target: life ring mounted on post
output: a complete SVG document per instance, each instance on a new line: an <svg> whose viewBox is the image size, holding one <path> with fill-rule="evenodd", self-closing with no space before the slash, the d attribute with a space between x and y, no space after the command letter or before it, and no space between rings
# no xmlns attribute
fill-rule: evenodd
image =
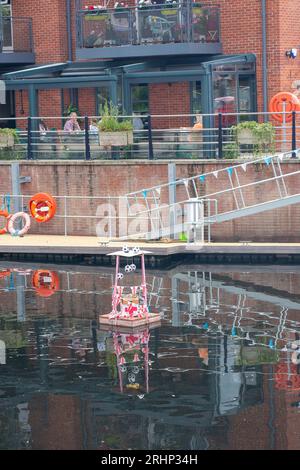
<svg viewBox="0 0 300 470"><path fill-rule="evenodd" d="M2 210L1 212L0 210L0 217L4 217L6 219L6 223L4 227L1 229L0 230L0 235L6 234L8 231L8 222L11 216L6 210Z"/></svg>
<svg viewBox="0 0 300 470"><path fill-rule="evenodd" d="M29 210L32 217L39 223L44 223L50 221L55 215L57 207L55 199L50 195L46 193L38 193L33 196L29 202Z"/></svg>
<svg viewBox="0 0 300 470"><path fill-rule="evenodd" d="M49 297L53 295L59 288L59 278L56 272L45 270L38 270L33 273L32 280L33 286L36 290L37 294L41 297Z"/></svg>
<svg viewBox="0 0 300 470"><path fill-rule="evenodd" d="M272 118L277 121L281 123L285 122L289 124L292 120L292 111L300 111L300 101L298 97L292 93L288 92L279 92L270 99L269 109L272 114ZM285 109L285 113L286 111L285 118L282 113Z"/></svg>

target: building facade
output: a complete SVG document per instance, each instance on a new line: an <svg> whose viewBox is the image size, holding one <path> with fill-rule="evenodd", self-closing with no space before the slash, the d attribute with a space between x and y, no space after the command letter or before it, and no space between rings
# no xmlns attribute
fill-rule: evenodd
<svg viewBox="0 0 300 470"><path fill-rule="evenodd" d="M287 52L300 46L300 17L297 13L297 0L226 0L193 2L189 0L180 0L176 3L159 0L140 5L133 0L119 8L110 3L101 9L90 0L54 0L47 2L32 0L3 0L2 4L0 68L7 87L7 105L0 105L0 116L21 117L29 116L64 116L73 108L81 115L98 116L101 112L101 107L107 99L117 103L124 114L180 115L207 114L223 111L228 113L266 111L269 99L279 91L297 92L300 87L300 54L294 59L287 56ZM190 123L190 117L157 118L154 122L155 127L173 127Z"/></svg>

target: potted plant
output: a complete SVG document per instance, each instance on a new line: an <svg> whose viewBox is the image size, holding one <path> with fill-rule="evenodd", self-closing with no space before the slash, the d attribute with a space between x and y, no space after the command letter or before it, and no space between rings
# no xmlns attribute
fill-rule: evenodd
<svg viewBox="0 0 300 470"><path fill-rule="evenodd" d="M0 129L0 148L8 148L12 147L17 143L19 142L19 138L16 129L5 128L4 129Z"/></svg>
<svg viewBox="0 0 300 470"><path fill-rule="evenodd" d="M259 123L255 121L244 121L235 126L232 126L232 130L234 134L237 144L242 145L253 145L255 153L262 153L265 149L266 146L268 146L269 150L273 150L275 141L275 129L271 123Z"/></svg>
<svg viewBox="0 0 300 470"><path fill-rule="evenodd" d="M110 105L106 102L100 111L102 118L98 125L99 131L99 135L100 145L104 147L121 146L133 145L133 125L130 119L120 121L118 107L110 103Z"/></svg>

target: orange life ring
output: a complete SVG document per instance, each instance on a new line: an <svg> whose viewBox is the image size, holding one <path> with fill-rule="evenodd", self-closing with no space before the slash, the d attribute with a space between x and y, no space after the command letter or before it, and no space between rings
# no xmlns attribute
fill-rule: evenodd
<svg viewBox="0 0 300 470"><path fill-rule="evenodd" d="M271 98L269 105L269 111L273 113L272 116L275 120L281 123L283 122L283 114L278 114L283 112L284 108L283 107L283 103L286 103L285 111L290 114L285 114L285 122L290 123L292 120L292 111L300 111L300 101L298 97L292 93L288 92L280 92L275 95Z"/></svg>
<svg viewBox="0 0 300 470"><path fill-rule="evenodd" d="M11 272L11 270L7 270L3 271L0 271L0 279L6 278L6 277L10 276Z"/></svg>
<svg viewBox="0 0 300 470"><path fill-rule="evenodd" d="M7 220L6 219L6 223L5 227L0 230L0 235L6 234L8 232L8 219L10 218L10 214L5 210L1 211L0 212L0 216L5 217Z"/></svg>
<svg viewBox="0 0 300 470"><path fill-rule="evenodd" d="M46 193L39 193L34 195L29 202L29 210L32 217L39 223L44 223L50 221L55 215L57 207L56 202L53 197Z"/></svg>
<svg viewBox="0 0 300 470"><path fill-rule="evenodd" d="M45 270L36 270L33 274L32 282L33 286L36 290L37 294L41 297L49 297L53 295L59 288L59 278L56 272Z"/></svg>

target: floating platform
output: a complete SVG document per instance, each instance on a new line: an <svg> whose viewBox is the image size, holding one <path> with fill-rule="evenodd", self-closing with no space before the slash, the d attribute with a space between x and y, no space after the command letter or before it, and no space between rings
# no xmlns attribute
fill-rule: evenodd
<svg viewBox="0 0 300 470"><path fill-rule="evenodd" d="M127 318L111 319L109 314L99 316L99 319L101 330L104 325L106 330L110 330L122 328L122 331L129 332L133 330L137 331L137 329L142 330L146 328L150 328L149 329L157 327L161 325L161 318L159 314L149 313L148 319L144 318L143 319L139 318L137 319Z"/></svg>

